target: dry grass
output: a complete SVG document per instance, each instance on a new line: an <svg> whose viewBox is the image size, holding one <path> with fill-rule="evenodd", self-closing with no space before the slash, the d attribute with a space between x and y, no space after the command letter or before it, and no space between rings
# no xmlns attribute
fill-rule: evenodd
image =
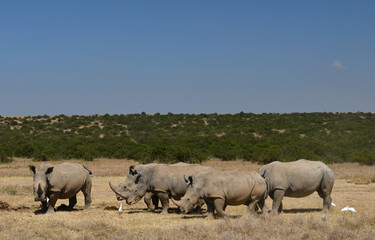
<svg viewBox="0 0 375 240"><path fill-rule="evenodd" d="M352 183L360 185L360 184L364 184L366 185L372 183L374 183L375 181L375 175L372 176L372 177L364 175L359 175L361 176L356 176L347 180L348 183Z"/></svg>
<svg viewBox="0 0 375 240"><path fill-rule="evenodd" d="M308 197L299 199L285 198L283 202L285 211L278 217L243 216L246 210L245 206L230 207L226 210L236 218L207 220L200 214L191 214L187 215L179 214L173 204L169 215L165 216L159 214L160 210L155 213L148 212L143 201L131 206L125 205L123 214L113 210L119 206L114 194L108 187L108 181L117 184L123 182L129 166L136 163L132 161L118 160L102 160L83 163L94 173L92 194L93 200L91 208L83 211L83 194L78 194L77 211L59 211L54 214L35 214L39 208L39 203L33 201L32 190L32 177L28 170L28 165L33 163L27 159L17 159L12 163L0 165L0 201L8 203L10 206L0 212L0 239L134 239L372 239L375 234L375 183L358 185L347 181L358 176L373 176L374 167L362 166L355 164L339 164L331 165L336 175L336 180L332 196L333 200L337 206L332 212L327 213L328 220L323 223L321 214L322 201L316 193ZM251 170L258 170L260 166L255 164L240 161L226 162L211 160L203 164L219 169L234 169L239 168ZM358 210L356 214L340 211L340 209L348 205ZM68 200L59 200L57 205L68 204ZM268 198L266 204L270 207L272 202Z"/></svg>

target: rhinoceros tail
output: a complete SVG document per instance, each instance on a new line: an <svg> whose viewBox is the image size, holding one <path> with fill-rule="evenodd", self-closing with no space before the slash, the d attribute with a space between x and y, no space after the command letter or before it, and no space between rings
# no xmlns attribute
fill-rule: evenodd
<svg viewBox="0 0 375 240"><path fill-rule="evenodd" d="M88 168L83 165L82 165L89 173L89 175L92 175L92 173Z"/></svg>
<svg viewBox="0 0 375 240"><path fill-rule="evenodd" d="M264 194L263 199L264 201L268 196L268 190L269 188L267 182L266 185L266 190Z"/></svg>

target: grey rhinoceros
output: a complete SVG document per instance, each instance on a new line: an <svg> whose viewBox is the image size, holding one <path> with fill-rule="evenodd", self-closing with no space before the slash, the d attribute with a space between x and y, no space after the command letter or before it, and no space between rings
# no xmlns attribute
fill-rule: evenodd
<svg viewBox="0 0 375 240"><path fill-rule="evenodd" d="M41 164L38 170L36 170L35 166L30 165L29 168L33 175L33 189L35 201L42 201L42 209L48 213L54 212L54 209L57 199L65 199L69 198L69 208L73 208L77 201L76 196L79 191L83 192L85 199L85 208L89 207L91 203L91 191L92 183L91 178L92 172L82 165L78 164L66 162L58 165L46 164ZM47 198L49 198L48 204L47 202Z"/></svg>
<svg viewBox="0 0 375 240"><path fill-rule="evenodd" d="M162 214L167 214L169 206L169 198L172 197L176 199L180 199L185 194L187 187L186 183L184 179L184 175L191 175L201 171L214 170L210 167L202 166L198 164L187 164L183 163L170 165L164 164L151 163L151 164L132 166L129 169L129 173L125 181L125 183L116 188L109 183L110 188L116 193L117 199L120 201L124 199L126 200L127 204L131 205L137 203L141 198L147 194L148 198L144 202L150 202L150 196L156 195L161 202L162 208ZM150 209L149 203L148 205Z"/></svg>
<svg viewBox="0 0 375 240"><path fill-rule="evenodd" d="M329 210L332 202L331 194L334 183L334 175L332 170L322 162L318 161L311 161L302 159L297 161L284 163L276 161L263 166L258 172L266 181L269 195L273 201L271 214L276 215L277 213L282 211L282 200L284 196L298 198L304 197L309 195L316 191L323 200L323 210Z"/></svg>
<svg viewBox="0 0 375 240"><path fill-rule="evenodd" d="M153 211L158 207L159 199L156 193L152 192L146 192L146 193L144 196L144 201L147 206L147 207L149 211ZM173 166L184 166L191 165L183 162L177 162L179 163L170 164ZM118 200L121 201L123 198L117 195ZM201 207L200 205L199 207Z"/></svg>
<svg viewBox="0 0 375 240"><path fill-rule="evenodd" d="M204 199L208 208L208 218L213 218L214 209L220 215L224 217L230 216L225 211L226 205L239 205L243 204L248 205L247 213L253 213L258 202L262 200L267 196L265 180L256 172L242 171L216 171L204 172L200 172L187 178L188 188L185 195L178 201L172 200L176 205L180 207L181 211L185 213L189 211L199 199Z"/></svg>

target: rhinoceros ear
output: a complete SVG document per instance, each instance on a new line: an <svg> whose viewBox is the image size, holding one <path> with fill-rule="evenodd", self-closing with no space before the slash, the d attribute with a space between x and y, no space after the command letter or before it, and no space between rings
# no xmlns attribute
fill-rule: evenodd
<svg viewBox="0 0 375 240"><path fill-rule="evenodd" d="M142 176L142 175L139 174L136 178L135 183L136 184L138 184Z"/></svg>
<svg viewBox="0 0 375 240"><path fill-rule="evenodd" d="M193 185L193 177L191 176L188 177L189 183L191 185Z"/></svg>
<svg viewBox="0 0 375 240"><path fill-rule="evenodd" d="M53 172L54 167L50 167L46 170L45 174L49 174Z"/></svg>
<svg viewBox="0 0 375 240"><path fill-rule="evenodd" d="M136 169L135 171L135 166L133 165L131 166L130 166L129 170L129 174L134 175L138 174L137 173Z"/></svg>
<svg viewBox="0 0 375 240"><path fill-rule="evenodd" d="M35 174L36 172L35 166L31 165L29 165L29 168L32 173Z"/></svg>

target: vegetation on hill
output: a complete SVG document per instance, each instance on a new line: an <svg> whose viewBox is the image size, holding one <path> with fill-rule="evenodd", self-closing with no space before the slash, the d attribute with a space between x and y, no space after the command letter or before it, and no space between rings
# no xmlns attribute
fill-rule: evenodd
<svg viewBox="0 0 375 240"><path fill-rule="evenodd" d="M223 160L243 159L264 164L277 160L282 161L291 161L303 158L323 161L327 163L338 162L359 162L365 164L375 164L375 114L369 113L303 113L281 114L255 114L242 112L237 114L161 114L147 115L147 113L123 115L64 116L66 115L50 116L0 117L0 156L1 162L9 161L10 156L26 157L41 161L53 159L79 159L92 160L99 157L112 158L124 158L133 159L146 163L155 161L172 163L177 161L190 162L198 162L211 158L219 158Z"/></svg>

